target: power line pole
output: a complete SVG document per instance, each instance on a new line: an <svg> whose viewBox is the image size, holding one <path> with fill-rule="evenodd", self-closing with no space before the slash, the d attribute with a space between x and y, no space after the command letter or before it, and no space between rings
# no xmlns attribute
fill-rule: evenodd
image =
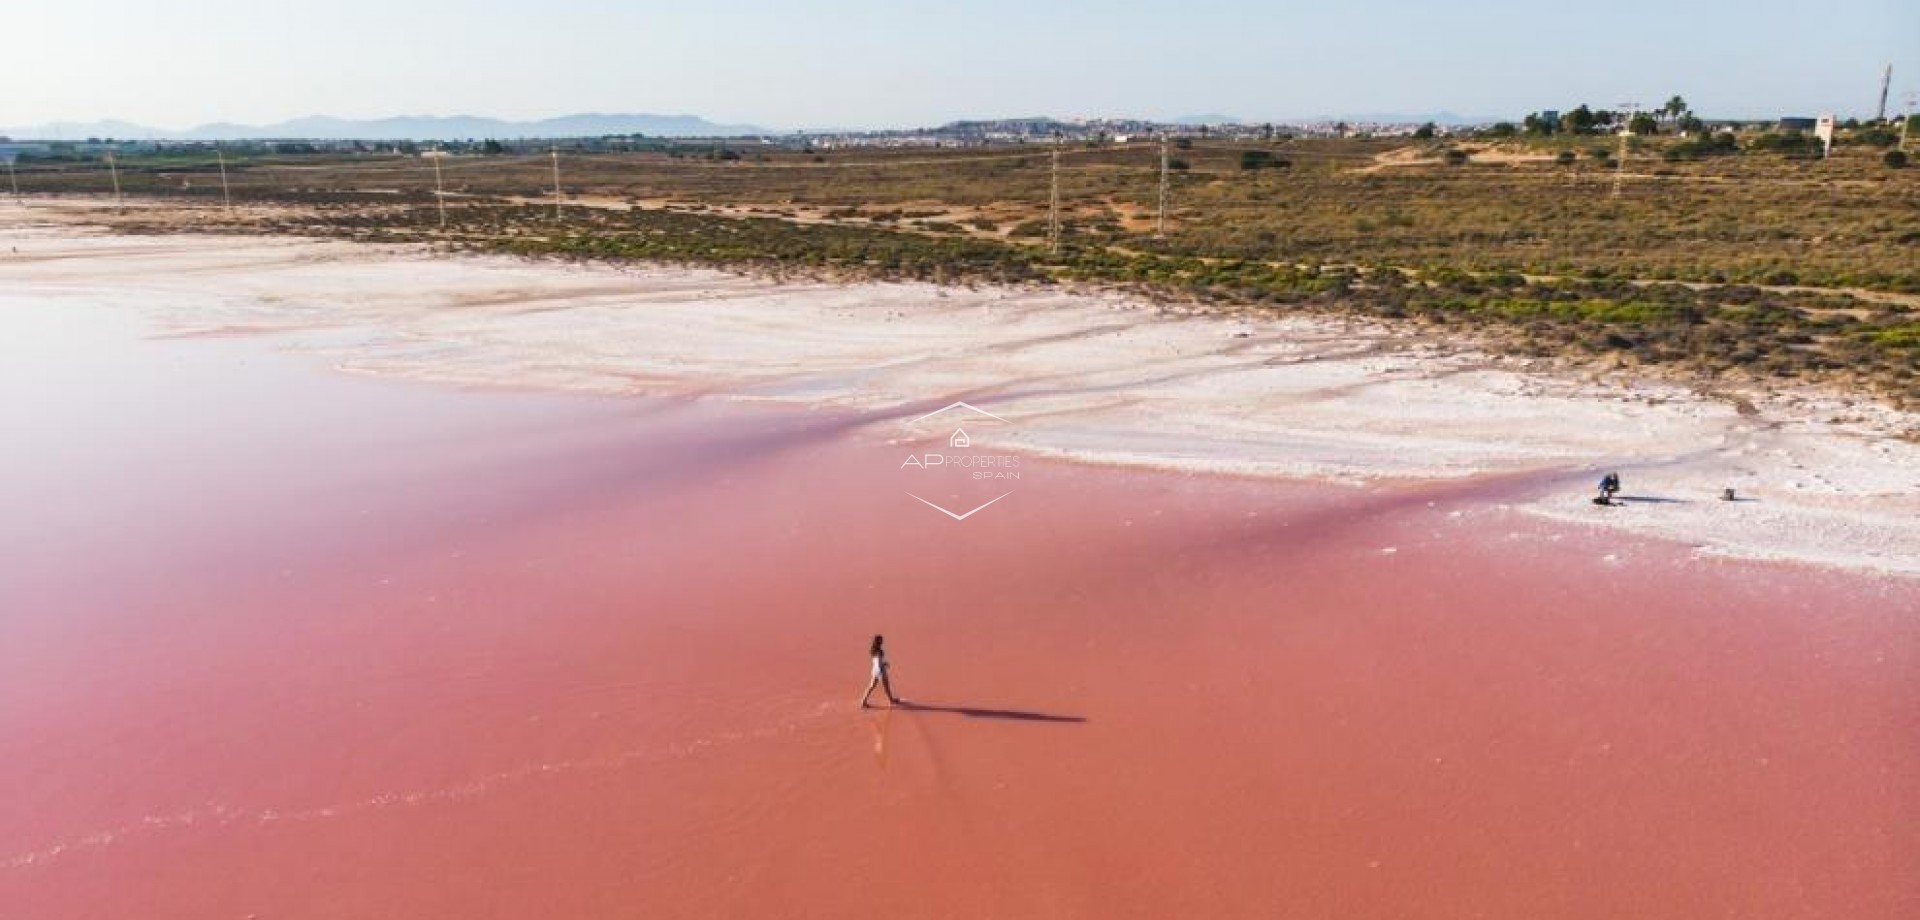
<svg viewBox="0 0 1920 920"><path fill-rule="evenodd" d="M1165 239L1167 207L1169 192L1169 158L1167 137L1163 134L1160 139L1160 169L1158 199L1158 212L1156 234L1156 239Z"/></svg>
<svg viewBox="0 0 1920 920"><path fill-rule="evenodd" d="M1886 110L1891 79L1892 66L1890 62L1884 70L1876 120L1884 122L1886 115Z"/></svg>
<svg viewBox="0 0 1920 920"><path fill-rule="evenodd" d="M1626 121L1620 129L1620 145L1612 189L1611 197L1616 199L1621 196L1624 177L1630 146L1632 120L1637 115L1639 104L1634 102L1621 103L1621 111L1626 115Z"/></svg>
<svg viewBox="0 0 1920 920"><path fill-rule="evenodd" d="M117 166L113 150L107 150L106 155L106 160L109 166L113 185L115 203L117 208L122 206L122 196L121 189L117 174Z"/></svg>
<svg viewBox="0 0 1920 920"><path fill-rule="evenodd" d="M556 221L561 220L562 193L560 181L560 175L557 145L550 147L554 188L554 216Z"/></svg>
<svg viewBox="0 0 1920 920"><path fill-rule="evenodd" d="M446 213L441 161L444 154L444 150L436 149L433 153L433 157L436 185L436 200L438 211L439 226L442 231L446 228Z"/></svg>
<svg viewBox="0 0 1920 920"><path fill-rule="evenodd" d="M232 212L232 208L229 184L223 150L216 149L221 179L223 198L223 209L230 216Z"/></svg>
<svg viewBox="0 0 1920 920"><path fill-rule="evenodd" d="M16 204L20 203L21 197L15 169L15 160L12 156L7 159L7 164L12 194Z"/></svg>
<svg viewBox="0 0 1920 920"><path fill-rule="evenodd" d="M1905 108L1905 113L1902 119L1900 139L1898 148L1904 152L1910 126L1914 119L1917 99L1920 99L1914 91L1908 91L1904 94Z"/></svg>
<svg viewBox="0 0 1920 920"><path fill-rule="evenodd" d="M1058 254L1060 242L1059 185L1060 135L1056 134L1051 154L1049 228L1049 249L1052 254Z"/></svg>

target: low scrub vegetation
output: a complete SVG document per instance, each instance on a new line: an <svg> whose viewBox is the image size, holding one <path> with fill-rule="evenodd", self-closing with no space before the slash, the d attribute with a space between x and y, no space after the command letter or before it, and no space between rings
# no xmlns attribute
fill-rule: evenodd
<svg viewBox="0 0 1920 920"><path fill-rule="evenodd" d="M1786 291L1739 284L1703 285L1600 278L1532 278L1513 272L1476 272L1442 265L1424 269L1205 257L1169 252L1131 251L1073 241L1053 255L1043 247L866 225L802 224L771 217L729 217L662 210L617 211L570 207L557 223L547 207L501 204L465 209L447 232L421 211L332 206L273 226L281 232L387 241L443 241L462 248L535 257L662 261L791 276L954 283L1083 284L1116 286L1166 298L1276 313L1303 312L1394 319L1465 332L1498 350L1527 357L1605 358L1672 367L1707 378L1734 375L1753 380L1827 380L1869 386L1900 404L1920 406L1920 320L1909 307L1814 291Z"/></svg>
<svg viewBox="0 0 1920 920"><path fill-rule="evenodd" d="M683 153L562 154L565 215L553 220L551 163L546 156L450 157L444 164L451 227L438 229L431 163L392 155L228 158L234 201L285 205L276 230L380 239L429 240L524 255L677 261L769 272L964 282L1109 284L1239 308L1395 317L1469 333L1513 354L1595 356L1683 367L1707 375L1861 380L1911 402L1920 388L1920 354L1904 296L1920 294L1920 234L1912 218L1920 171L1896 168L1895 151L1860 142L1836 147L1831 159L1805 158L1807 137L1772 131L1633 137L1623 166L1616 139L1564 132L1474 141L1469 167L1451 166L1431 141L1348 139L1178 143L1164 237L1156 232L1161 172L1158 144L1077 146L1061 154L1062 250L1048 252L1049 158L1043 150L919 151L788 151L773 146L733 161L711 146ZM126 194L200 203L214 216L222 193L216 165L174 156L149 162L123 157L119 175ZM109 194L108 172L87 164L22 164L20 182L26 194Z"/></svg>

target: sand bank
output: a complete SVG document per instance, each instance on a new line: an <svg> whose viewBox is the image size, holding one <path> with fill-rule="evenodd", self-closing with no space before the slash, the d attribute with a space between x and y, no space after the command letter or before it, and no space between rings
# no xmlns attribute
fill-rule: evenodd
<svg viewBox="0 0 1920 920"><path fill-rule="evenodd" d="M1041 290L941 288L914 284L779 283L704 270L565 265L277 238L107 236L65 223L28 224L17 209L0 237L0 283L9 291L121 298L180 335L333 328L341 334L306 345L343 370L479 385L622 393L696 393L868 411L965 399L1012 421L1008 441L1027 453L1089 462L1358 482L1527 474L1502 500L1530 513L1676 540L1699 551L1920 575L1920 419L1869 401L1806 391L1749 396L1747 406L1655 380L1517 366L1364 322L1187 314L1122 296ZM1623 473L1629 503L1603 509L1586 502L1592 482L1607 469ZM907 434L885 419L866 433L883 439ZM1743 501L1716 500L1730 486Z"/></svg>

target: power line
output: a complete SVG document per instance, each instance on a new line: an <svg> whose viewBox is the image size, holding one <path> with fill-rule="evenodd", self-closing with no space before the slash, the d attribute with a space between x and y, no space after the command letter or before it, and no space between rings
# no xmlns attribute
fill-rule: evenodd
<svg viewBox="0 0 1920 920"><path fill-rule="evenodd" d="M669 158L664 165L688 170L722 170L729 171L780 170L884 169L893 167L958 165L1025 160L1035 156L1035 152L1013 152L968 154L946 157L926 157L864 160L851 162L754 162L745 160L725 162L711 162ZM1064 148L1057 151L1061 156L1091 156L1110 153L1126 153L1146 149L1145 145L1127 144L1107 144L1078 148ZM626 154L616 152L602 155L621 156Z"/></svg>
<svg viewBox="0 0 1920 920"><path fill-rule="evenodd" d="M726 169L734 171L823 169L828 170L882 170L905 167L950 166L1029 160L1038 151L1013 152L933 158L909 158L817 163L736 163L723 165L680 161L658 164L665 169ZM398 157L374 162L337 162L319 163L257 159L235 164L240 169L261 173L289 172L303 175L341 173L369 176L388 172L397 178L410 169L411 158ZM1127 157L1152 150L1146 144L1116 144L1088 147L1069 146L1062 142L1049 154L1060 159L1062 172L1110 169L1155 169L1153 162L1113 162L1072 165L1069 158ZM440 165L443 171L502 171L535 166L537 154L526 157L491 157ZM1368 162L1375 160L1374 154L1290 149L1284 155L1293 159ZM1199 154L1223 154L1237 151L1268 148L1244 147L1208 142L1196 148ZM72 167L29 167L28 172L70 172ZM556 182L563 203L565 189ZM550 160L557 158L557 150L550 150ZM622 157L628 154L614 153L606 156ZM549 167L557 174L557 161Z"/></svg>

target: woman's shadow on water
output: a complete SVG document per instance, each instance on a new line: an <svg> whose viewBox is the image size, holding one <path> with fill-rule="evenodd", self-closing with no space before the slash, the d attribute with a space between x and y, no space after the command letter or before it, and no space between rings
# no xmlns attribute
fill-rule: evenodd
<svg viewBox="0 0 1920 920"><path fill-rule="evenodd" d="M958 714L971 718L1017 721L1059 723L1086 723L1087 717L1030 711L957 706L918 702L902 699L892 707L899 710Z"/></svg>

